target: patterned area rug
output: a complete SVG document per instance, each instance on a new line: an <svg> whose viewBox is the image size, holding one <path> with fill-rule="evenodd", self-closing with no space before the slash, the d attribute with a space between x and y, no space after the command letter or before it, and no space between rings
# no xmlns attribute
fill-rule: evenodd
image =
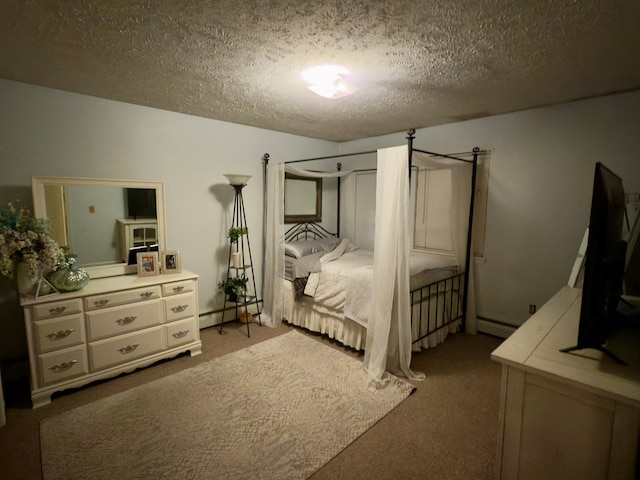
<svg viewBox="0 0 640 480"><path fill-rule="evenodd" d="M362 362L301 333L294 331L186 370L58 415L41 423L41 443L44 480L63 479L306 479L410 395L414 386L395 377L388 387L374 392L367 390L367 379Z"/></svg>

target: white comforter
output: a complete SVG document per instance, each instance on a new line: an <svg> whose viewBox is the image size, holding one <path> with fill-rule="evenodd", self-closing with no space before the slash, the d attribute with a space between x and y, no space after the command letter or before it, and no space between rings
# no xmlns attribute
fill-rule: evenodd
<svg viewBox="0 0 640 480"><path fill-rule="evenodd" d="M313 297L315 301L326 307L343 313L345 317L365 326L370 313L373 267L373 251L354 249L348 240L343 240L334 250L321 257L321 270L310 274L304 291L305 295ZM425 271L435 271L450 270L455 267L455 260L451 257L440 255L432 255L412 252L410 259L410 276Z"/></svg>

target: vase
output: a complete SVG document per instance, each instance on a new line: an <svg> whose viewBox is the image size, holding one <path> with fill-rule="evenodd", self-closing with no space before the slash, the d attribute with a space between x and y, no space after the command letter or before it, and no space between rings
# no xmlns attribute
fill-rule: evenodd
<svg viewBox="0 0 640 480"><path fill-rule="evenodd" d="M87 271L81 268L70 268L72 267L54 271L49 277L50 282L58 291L74 291L82 289L88 284L90 279Z"/></svg>
<svg viewBox="0 0 640 480"><path fill-rule="evenodd" d="M17 262L15 273L17 285L17 289L20 294L25 295L32 293L36 285L40 278L40 274L32 272L27 263L21 262Z"/></svg>

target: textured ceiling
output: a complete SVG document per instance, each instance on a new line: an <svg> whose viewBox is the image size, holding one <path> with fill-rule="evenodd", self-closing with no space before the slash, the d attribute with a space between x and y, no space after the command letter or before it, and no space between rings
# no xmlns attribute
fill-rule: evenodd
<svg viewBox="0 0 640 480"><path fill-rule="evenodd" d="M133 0L1 0L0 5L0 78L8 79L162 109L333 141L345 141L640 88L640 0L431 0L291 1ZM300 69L319 62L335 62L350 68L360 89L352 95L335 101L313 95L300 80Z"/></svg>

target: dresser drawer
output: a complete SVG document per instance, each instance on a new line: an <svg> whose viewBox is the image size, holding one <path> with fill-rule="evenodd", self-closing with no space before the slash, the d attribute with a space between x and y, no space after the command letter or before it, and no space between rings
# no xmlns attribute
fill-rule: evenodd
<svg viewBox="0 0 640 480"><path fill-rule="evenodd" d="M82 312L82 304L81 299L77 298L65 300L55 302L49 302L33 306L32 309L34 315L34 319L37 320L58 317Z"/></svg>
<svg viewBox="0 0 640 480"><path fill-rule="evenodd" d="M84 318L82 314L78 314L52 319L34 321L34 327L35 339L37 347L37 353L42 353L84 343Z"/></svg>
<svg viewBox="0 0 640 480"><path fill-rule="evenodd" d="M185 280L185 281L169 283L162 286L163 296L168 296L180 294L184 293L193 292L195 288L195 281L191 280Z"/></svg>
<svg viewBox="0 0 640 480"><path fill-rule="evenodd" d="M165 314L165 321L170 322L194 315L196 311L195 300L195 294L194 292L182 295L178 295L163 299Z"/></svg>
<svg viewBox="0 0 640 480"><path fill-rule="evenodd" d="M86 310L94 310L112 306L132 303L160 298L161 294L161 287L158 285L124 291L107 293L103 294L90 296L85 298L85 306Z"/></svg>
<svg viewBox="0 0 640 480"><path fill-rule="evenodd" d="M136 304L124 305L98 311L86 313L89 342L95 340L125 333L161 324L162 318L161 303L158 299L153 301Z"/></svg>
<svg viewBox="0 0 640 480"><path fill-rule="evenodd" d="M84 345L81 345L63 350L39 355L40 377L43 385L55 383L75 377L88 374L86 351Z"/></svg>
<svg viewBox="0 0 640 480"><path fill-rule="evenodd" d="M172 348L183 344L192 342L196 340L197 336L198 323L196 317L192 317L187 319L173 322L165 326L167 337L167 347Z"/></svg>
<svg viewBox="0 0 640 480"><path fill-rule="evenodd" d="M110 339L102 340L89 344L89 353L93 372L99 370L112 366L128 362L163 350L165 344L164 327L158 326L143 331L126 334Z"/></svg>

